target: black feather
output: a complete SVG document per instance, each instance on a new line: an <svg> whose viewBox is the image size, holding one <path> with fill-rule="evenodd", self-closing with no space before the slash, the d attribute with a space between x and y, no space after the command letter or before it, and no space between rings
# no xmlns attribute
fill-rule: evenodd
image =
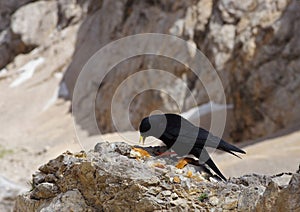
<svg viewBox="0 0 300 212"><path fill-rule="evenodd" d="M163 141L168 148L172 148L177 154L181 156L191 154L202 160L204 159L199 157L204 154L206 158L204 161L213 171L223 179L226 180L226 179L211 159L206 151L205 147L210 147L218 149L229 153L235 156L240 158L235 152L245 154L246 152L216 136L213 135L205 129L197 127L179 115L175 114L160 114L158 115L154 115L144 118L141 122L139 129L140 132L143 137L153 136Z"/></svg>

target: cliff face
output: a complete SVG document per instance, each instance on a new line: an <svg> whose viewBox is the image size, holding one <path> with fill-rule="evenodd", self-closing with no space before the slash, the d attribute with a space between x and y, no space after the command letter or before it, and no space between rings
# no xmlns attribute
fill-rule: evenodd
<svg viewBox="0 0 300 212"><path fill-rule="evenodd" d="M165 157L158 158L147 155L125 143L104 143L96 144L94 151L82 152L74 154L67 152L41 166L33 176L32 185L32 190L17 197L14 211L144 211L156 211L160 210L175 211L184 211L191 210L195 211L210 210L221 211L225 210L238 211L299 211L300 174L296 173L291 176L262 176L253 174L231 179L226 183L217 180L205 169L189 164L184 169L178 169L174 167L176 159Z"/></svg>
<svg viewBox="0 0 300 212"><path fill-rule="evenodd" d="M4 76L13 78L18 75L17 70L28 62L41 56L46 58L39 70L41 82L55 78L60 71L64 73L59 95L72 98L73 91L77 76L88 59L98 50L110 42L120 38L138 33L154 32L175 35L188 41L192 45L197 46L209 59L216 69L225 89L226 101L234 105L231 131L231 138L237 141L264 136L298 122L300 118L299 108L300 100L298 91L300 86L299 35L300 31L299 16L299 2L295 0L266 1L255 0L242 4L236 1L220 0L181 1L175 3L171 1L114 1L102 0L77 1L73 0L63 1L0 1L1 18L0 55L0 67L4 67L9 72ZM192 100L194 96L197 106L209 101L207 93L199 79L184 65L167 58L144 55L130 59L119 64L105 76L97 96L95 109L99 128L103 133L116 130L112 121L110 112L112 99L119 84L138 71L151 68L166 70L176 76L177 80L164 80L163 86L159 79L163 79L160 75L136 77L138 78L127 87L132 87L138 83L151 82L165 92L148 91L135 97L128 110L128 97L136 94L130 89L121 90L119 114L130 114L131 123L136 127L140 119L154 109L176 112L182 107L184 111L196 105ZM204 71L202 78L206 83L210 99L217 103L225 103L217 85L218 81L209 71ZM82 102L73 106L87 113L89 93L82 93ZM95 132L88 122L83 127L91 133ZM165 93L176 94L176 99L169 98ZM120 130L129 130L129 123L122 126ZM168 46L174 51L178 50L179 46ZM93 79L89 79L90 84L98 84ZM191 94L184 89L186 83ZM104 74L104 70L99 70L99 74ZM122 116L118 120L125 123ZM78 120L82 119L87 114L83 114ZM189 54L182 50L181 54ZM115 55L110 55L112 60Z"/></svg>
<svg viewBox="0 0 300 212"><path fill-rule="evenodd" d="M277 130L297 122L300 118L299 107L299 60L299 51L297 50L299 42L299 1L252 1L242 5L235 1L216 1L204 0L197 3L190 1L175 4L168 2L151 4L151 2L128 2L109 4L104 1L101 8L91 17L85 21L89 27L84 24L79 34L85 37L78 44L74 59L66 73L66 81L71 91L74 81L70 82L67 77L79 71L85 61L94 51L113 40L137 33L151 32L168 33L181 37L193 43L205 53L216 69L224 85L227 101L234 104L234 124L231 131L231 137L236 140L241 140L255 138L267 135ZM117 86L128 77L140 70L151 68L169 70L182 81L177 82L165 80L165 85L162 89L169 93L176 89L178 97L175 101L181 103L187 109L193 107L192 98L182 87L183 82L187 84L198 104L208 102L208 96L199 79L183 66L163 58L145 56L129 60L117 67L107 75L100 89L96 104L96 113L101 131L106 132L115 130L109 114L110 103ZM137 126L140 118L156 108L166 111L178 111L179 109L175 102L157 91L139 96L131 106L130 110L139 115L131 118L132 123ZM208 72L201 78L207 83L211 100L220 103L224 103L216 82L218 81ZM119 101L126 106L126 98L135 94L129 89L123 91L123 98ZM147 82L155 81L160 88L157 74L146 78ZM111 21L100 17L111 17L104 13L113 13ZM145 79L137 77L136 83ZM129 129L129 126L124 126L123 130ZM154 100L149 102L149 98Z"/></svg>

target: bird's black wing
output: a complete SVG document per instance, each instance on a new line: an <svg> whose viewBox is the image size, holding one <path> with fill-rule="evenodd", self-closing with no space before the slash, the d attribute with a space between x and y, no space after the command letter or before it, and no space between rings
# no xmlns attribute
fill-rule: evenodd
<svg viewBox="0 0 300 212"><path fill-rule="evenodd" d="M198 128L180 116L179 116L175 114L168 114L166 115L168 123L163 135L163 139L164 143L169 144L175 152L179 155L185 155L189 154L192 149L194 147L197 140L198 134Z"/></svg>
<svg viewBox="0 0 300 212"><path fill-rule="evenodd" d="M168 122L168 126L164 134L170 139L177 139L181 145L192 146L198 148L202 148L206 146L219 149L229 153L236 156L241 158L233 152L237 152L245 154L246 153L242 150L226 142L220 138L212 134L206 130L202 128L197 127L191 123L187 120L177 115L171 117L172 113L167 116Z"/></svg>

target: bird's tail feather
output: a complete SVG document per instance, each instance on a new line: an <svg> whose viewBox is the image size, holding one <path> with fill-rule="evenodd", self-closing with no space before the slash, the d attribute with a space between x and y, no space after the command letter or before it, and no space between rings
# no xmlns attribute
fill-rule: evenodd
<svg viewBox="0 0 300 212"><path fill-rule="evenodd" d="M225 181L227 181L227 179L225 177L218 168L212 160L209 155L205 148L203 148L202 151L201 150L198 152L199 156L199 160L207 164L217 175ZM201 153L200 155L200 151Z"/></svg>
<svg viewBox="0 0 300 212"><path fill-rule="evenodd" d="M231 154L241 159L242 159L240 156L229 150L223 150L222 148L222 150Z"/></svg>
<svg viewBox="0 0 300 212"><path fill-rule="evenodd" d="M206 145L213 148L218 148L216 149L222 150L238 157L234 152L243 153L241 154L246 154L246 152L233 145L228 143L222 139L219 138L219 137L209 134L207 138L207 140L205 144Z"/></svg>
<svg viewBox="0 0 300 212"><path fill-rule="evenodd" d="M220 142L217 148L218 149L225 151L238 157L237 155L232 152L234 152L243 153L241 154L246 154L246 152L242 150L235 146L228 143L223 140L220 140Z"/></svg>
<svg viewBox="0 0 300 212"><path fill-rule="evenodd" d="M227 180L224 175L223 175L215 164L211 159L208 159L206 163L215 173L225 181L227 181Z"/></svg>

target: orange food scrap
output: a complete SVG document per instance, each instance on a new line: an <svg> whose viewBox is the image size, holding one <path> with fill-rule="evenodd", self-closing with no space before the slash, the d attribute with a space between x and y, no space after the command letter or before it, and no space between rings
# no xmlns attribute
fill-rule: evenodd
<svg viewBox="0 0 300 212"><path fill-rule="evenodd" d="M186 175L188 178L192 178L193 176L192 171L189 170Z"/></svg>
<svg viewBox="0 0 300 212"><path fill-rule="evenodd" d="M159 168L163 168L161 169L165 168L164 164L160 163L154 163L153 166Z"/></svg>
<svg viewBox="0 0 300 212"><path fill-rule="evenodd" d="M179 161L176 166L176 168L181 169L183 169L190 161L190 159L188 158L184 158L180 160Z"/></svg>
<svg viewBox="0 0 300 212"><path fill-rule="evenodd" d="M151 156L146 150L139 148L133 148L134 151L138 152L141 156L139 157L150 157Z"/></svg>
<svg viewBox="0 0 300 212"><path fill-rule="evenodd" d="M181 179L177 176L174 176L173 181L175 183L181 183Z"/></svg>

